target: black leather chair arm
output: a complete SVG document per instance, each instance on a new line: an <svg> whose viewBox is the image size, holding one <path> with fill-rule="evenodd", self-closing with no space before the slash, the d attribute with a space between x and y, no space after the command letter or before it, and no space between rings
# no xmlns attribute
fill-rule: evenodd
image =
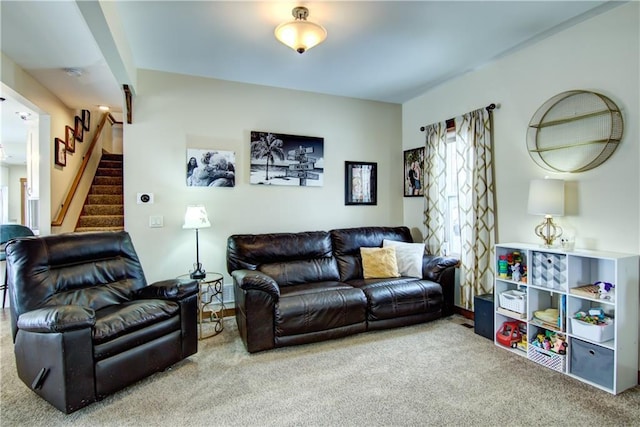
<svg viewBox="0 0 640 427"><path fill-rule="evenodd" d="M276 301L279 299L280 293L279 287L276 281L271 277L259 271L242 269L243 270L236 270L232 272L232 276L240 288L244 290L257 290L265 292L272 296Z"/></svg>
<svg viewBox="0 0 640 427"><path fill-rule="evenodd" d="M160 299L176 301L192 295L197 294L199 285L197 280L187 279L168 279L170 280L159 281L138 290L135 295L137 299Z"/></svg>
<svg viewBox="0 0 640 427"><path fill-rule="evenodd" d="M455 267L459 264L459 260L456 258L431 255L424 255L423 260L423 265L422 269L424 278L440 283L442 274L446 269Z"/></svg>
<svg viewBox="0 0 640 427"><path fill-rule="evenodd" d="M72 305L62 305L42 308L23 313L18 319L17 324L18 329L33 332L43 333L56 332L62 332L94 327L96 321L94 310L82 306Z"/></svg>

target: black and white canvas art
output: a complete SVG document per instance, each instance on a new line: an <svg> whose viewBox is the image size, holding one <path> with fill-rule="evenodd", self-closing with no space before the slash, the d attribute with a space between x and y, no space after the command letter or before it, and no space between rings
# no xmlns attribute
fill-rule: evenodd
<svg viewBox="0 0 640 427"><path fill-rule="evenodd" d="M250 184L290 186L323 186L324 165L323 154L324 139L319 137L302 136L256 131L251 131L251 161Z"/></svg>
<svg viewBox="0 0 640 427"><path fill-rule="evenodd" d="M187 149L186 164L186 180L187 186L194 187L235 187L235 152L227 151L204 149L193 149Z"/></svg>

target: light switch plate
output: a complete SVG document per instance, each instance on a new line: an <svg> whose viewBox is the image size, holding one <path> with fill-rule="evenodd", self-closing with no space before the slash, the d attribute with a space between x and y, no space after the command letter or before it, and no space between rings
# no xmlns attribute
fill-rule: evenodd
<svg viewBox="0 0 640 427"><path fill-rule="evenodd" d="M161 215L153 215L149 217L149 227L152 228L158 228L163 227L163 216Z"/></svg>

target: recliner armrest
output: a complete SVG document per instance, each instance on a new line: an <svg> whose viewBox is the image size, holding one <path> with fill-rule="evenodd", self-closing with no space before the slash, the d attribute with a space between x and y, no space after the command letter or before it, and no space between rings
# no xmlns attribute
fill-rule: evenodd
<svg viewBox="0 0 640 427"><path fill-rule="evenodd" d="M197 294L199 287L198 281L190 279L168 279L170 280L159 281L138 290L135 295L136 299L160 299L176 301L192 295Z"/></svg>
<svg viewBox="0 0 640 427"><path fill-rule="evenodd" d="M253 270L241 269L243 270L236 270L232 272L232 276L240 288L244 290L259 290L267 293L276 299L279 299L280 293L279 287L276 281L271 277L261 272Z"/></svg>
<svg viewBox="0 0 640 427"><path fill-rule="evenodd" d="M41 333L58 332L62 332L93 327L96 322L94 310L86 307L75 305L59 305L38 309L21 314L17 321L17 327L22 330Z"/></svg>
<svg viewBox="0 0 640 427"><path fill-rule="evenodd" d="M422 273L423 271L423 277L436 282L440 283L440 279L443 272L448 268L452 268L458 266L459 262L459 259L451 257L447 257L432 255L424 255L423 260Z"/></svg>

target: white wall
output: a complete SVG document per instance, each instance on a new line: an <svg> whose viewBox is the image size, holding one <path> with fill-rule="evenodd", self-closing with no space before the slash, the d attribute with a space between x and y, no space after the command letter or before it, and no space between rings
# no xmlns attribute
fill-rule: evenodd
<svg viewBox="0 0 640 427"><path fill-rule="evenodd" d="M186 205L204 203L212 222L212 228L200 230L200 254L205 270L226 274L226 238L233 233L291 232L355 226L402 224L401 105L374 102L144 70L139 72L137 94L133 102L133 124L124 126L125 228L129 231L150 281L173 277L191 270L195 257L195 232L181 229ZM293 187L249 185L250 162L249 135L253 130L319 137L324 137L325 170L323 187ZM187 147L236 151L236 186L232 188L207 188L187 187L185 183ZM378 206L344 206L344 165L345 161L378 161ZM154 193L154 205L137 205L135 195L140 192ZM164 228L148 228L149 215L163 215Z"/></svg>
<svg viewBox="0 0 640 427"><path fill-rule="evenodd" d="M9 195L8 202L9 206L8 213L8 222L11 223L22 224L21 213L21 187L20 178L27 178L27 168L23 165L11 165L8 169L9 173L8 180L8 185Z"/></svg>
<svg viewBox="0 0 640 427"><path fill-rule="evenodd" d="M640 115L639 63L640 59L640 3L631 2L568 29L480 69L469 73L435 88L403 105L403 150L424 145L424 133L418 127L451 118L494 102L502 105L494 114L494 131L498 235L498 242L539 242L532 230L543 219L526 213L529 180L547 176L566 180L566 216L558 219L561 226L576 230L576 247L623 252L640 253L640 178L638 165L640 158L638 119ZM601 93L612 99L622 110L624 119L624 136L616 152L602 165L588 172L569 174L552 173L539 168L529 156L526 146L526 131L531 117L544 102L556 94L573 89L583 89ZM404 202L404 225L422 229L422 199L406 198Z"/></svg>

